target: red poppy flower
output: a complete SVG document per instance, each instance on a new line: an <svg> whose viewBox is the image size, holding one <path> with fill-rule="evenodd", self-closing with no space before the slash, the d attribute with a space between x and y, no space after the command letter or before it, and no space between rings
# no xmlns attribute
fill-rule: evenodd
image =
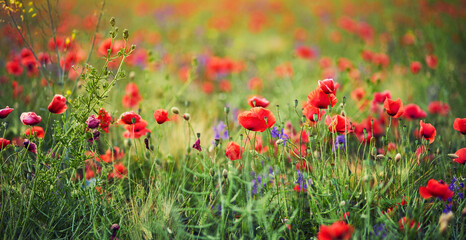
<svg viewBox="0 0 466 240"><path fill-rule="evenodd" d="M0 119L4 119L5 118L14 110L13 108L9 108L7 105L6 108L2 109L0 109Z"/></svg>
<svg viewBox="0 0 466 240"><path fill-rule="evenodd" d="M8 73L15 76L20 76L22 74L23 70L23 68L18 61L10 61L6 63L6 68Z"/></svg>
<svg viewBox="0 0 466 240"><path fill-rule="evenodd" d="M127 108L132 108L138 106L139 102L142 100L142 96L141 96L138 88L136 84L134 83L129 83L126 87L125 91L125 95L123 96L122 101L123 106Z"/></svg>
<svg viewBox="0 0 466 240"><path fill-rule="evenodd" d="M39 138L44 138L45 134L45 133L42 127L35 126L35 127L28 128L25 132L25 135L29 136L33 136L35 135Z"/></svg>
<svg viewBox="0 0 466 240"><path fill-rule="evenodd" d="M391 100L391 95L390 91L386 91L382 92L378 92L374 93L373 101L371 102L376 103L384 103L387 98L390 98Z"/></svg>
<svg viewBox="0 0 466 240"><path fill-rule="evenodd" d="M320 240L349 240L354 231L354 227L342 221L338 221L333 223L331 226L321 225L317 237Z"/></svg>
<svg viewBox="0 0 466 240"><path fill-rule="evenodd" d="M330 104L333 108L337 102L337 97L333 94L326 94L319 88L317 88L317 89L309 93L308 98L308 103L315 107L322 109L327 109Z"/></svg>
<svg viewBox="0 0 466 240"><path fill-rule="evenodd" d="M121 115L119 120L118 121L119 124L125 125L129 125L138 123L141 119L140 115L137 114L132 111L128 112L126 112Z"/></svg>
<svg viewBox="0 0 466 240"><path fill-rule="evenodd" d="M52 100L48 107L48 110L52 113L57 114L61 114L65 112L67 108L66 102L66 98L64 96L57 94L56 94Z"/></svg>
<svg viewBox="0 0 466 240"><path fill-rule="evenodd" d="M369 62L371 62L374 54L372 51L368 50L363 50L361 53L361 55L364 61Z"/></svg>
<svg viewBox="0 0 466 240"><path fill-rule="evenodd" d="M403 105L401 99L399 98L396 100L395 101L388 98L386 98L384 102L384 107L387 112L387 114L393 117L393 118L397 118L401 116L403 112Z"/></svg>
<svg viewBox="0 0 466 240"><path fill-rule="evenodd" d="M437 67L438 63L438 58L434 55L427 55L425 58L426 63L429 68L434 69Z"/></svg>
<svg viewBox="0 0 466 240"><path fill-rule="evenodd" d="M33 112L25 112L21 114L20 118L21 122L25 125L36 125L41 122L41 117L37 115Z"/></svg>
<svg viewBox="0 0 466 240"><path fill-rule="evenodd" d="M337 132L341 134L350 133L353 131L352 128L350 121L344 117L340 115L336 115L331 118L329 117L331 116L327 116L325 120L325 124L329 126L329 131L333 133Z"/></svg>
<svg viewBox="0 0 466 240"><path fill-rule="evenodd" d="M326 94L331 94L331 93L335 94L336 88L333 79L325 79L321 81L319 79L318 84L319 88Z"/></svg>
<svg viewBox="0 0 466 240"><path fill-rule="evenodd" d="M325 113L325 111L311 105L312 104L306 103L305 103L303 108L302 113L305 117L313 123L314 123L320 120ZM317 119L314 119L314 115L318 116L317 117Z"/></svg>
<svg viewBox="0 0 466 240"><path fill-rule="evenodd" d="M316 53L312 48L305 46L300 46L295 49L295 54L300 58L305 59L309 59L309 60L314 58L316 54Z"/></svg>
<svg viewBox="0 0 466 240"><path fill-rule="evenodd" d="M240 145L232 141L228 143L226 149L226 156L232 161L239 159L243 159L242 158L243 149L240 146Z"/></svg>
<svg viewBox="0 0 466 240"><path fill-rule="evenodd" d="M108 52L109 49L110 51L110 55L112 55L120 50L124 46L124 42L120 41L113 41L113 45L112 43L112 39L110 38L108 38L101 42L100 46L99 46L97 51L100 56L107 56Z"/></svg>
<svg viewBox="0 0 466 240"><path fill-rule="evenodd" d="M104 110L106 109L101 108L99 111L97 119L100 120L100 125L101 129L107 133L108 133L109 127L110 124L112 119L111 118L110 114L106 111Z"/></svg>
<svg viewBox="0 0 466 240"><path fill-rule="evenodd" d="M453 161L461 164L465 164L466 162L466 148L462 148L458 150L454 153L459 157L454 159L453 160Z"/></svg>
<svg viewBox="0 0 466 240"><path fill-rule="evenodd" d="M154 112L154 117L158 124L162 124L167 121L169 121L168 115L168 111L163 109L159 109Z"/></svg>
<svg viewBox="0 0 466 240"><path fill-rule="evenodd" d="M248 104L252 107L261 107L265 108L269 105L269 101L266 99L261 97L255 96L252 97L248 99Z"/></svg>
<svg viewBox="0 0 466 240"><path fill-rule="evenodd" d="M298 193L301 192L301 188L299 184L296 184L294 188L293 189L294 191ZM304 189L303 192L306 192L308 190Z"/></svg>
<svg viewBox="0 0 466 240"><path fill-rule="evenodd" d="M431 198L432 197L436 197L440 198L445 201L450 198L453 197L454 193L450 190L448 185L444 182L442 180L438 181L434 179L430 179L428 182L426 187L420 187L419 190L420 195L425 199Z"/></svg>
<svg viewBox="0 0 466 240"><path fill-rule="evenodd" d="M420 69L421 71L422 66L420 62L416 61L412 62L411 61L410 68L412 73L415 74L419 73Z"/></svg>
<svg viewBox="0 0 466 240"><path fill-rule="evenodd" d="M105 162L110 163L112 162L123 158L125 154L124 153L121 149L117 147L113 147L113 149L108 149L105 154L100 156L100 159Z"/></svg>
<svg viewBox="0 0 466 240"><path fill-rule="evenodd" d="M428 108L428 112L431 114L438 114L442 116L447 116L450 110L450 106L446 103L445 103L438 101L433 101L429 103Z"/></svg>
<svg viewBox="0 0 466 240"><path fill-rule="evenodd" d="M249 130L254 131L264 132L266 129L271 127L275 124L276 120L272 112L267 109L259 107L255 107L250 110L242 113L238 115L238 121L240 125Z"/></svg>
<svg viewBox="0 0 466 240"><path fill-rule="evenodd" d="M358 101L362 99L365 95L365 91L364 88L360 87L355 89L351 92L351 98L356 100Z"/></svg>
<svg viewBox="0 0 466 240"><path fill-rule="evenodd" d="M114 165L114 172L109 174L109 178L114 178L114 177L122 179L125 178L128 172L126 167L121 163L119 163Z"/></svg>
<svg viewBox="0 0 466 240"><path fill-rule="evenodd" d="M140 121L134 124L130 125L126 125L125 128L127 131L124 132L123 135L124 138L131 138L133 137L137 139L145 135L149 132L151 132L150 130L146 128L148 124L146 120L141 119Z"/></svg>
<svg viewBox="0 0 466 240"><path fill-rule="evenodd" d="M4 149L6 146L10 144L10 141L6 139L2 138L0 138L0 150Z"/></svg>
<svg viewBox="0 0 466 240"><path fill-rule="evenodd" d="M402 231L404 230L404 226L409 226L409 229L413 229L416 223L414 219L410 219L406 217L404 217L400 219L398 223L399 225L400 230ZM420 228L420 223L417 223L418 227L417 228L418 231Z"/></svg>
<svg viewBox="0 0 466 240"><path fill-rule="evenodd" d="M462 118L456 118L453 125L453 128L461 133L461 134L466 135L466 118L460 119Z"/></svg>
<svg viewBox="0 0 466 240"><path fill-rule="evenodd" d="M426 114L418 105L414 104L406 104L408 105L404 106L404 112L402 116L407 119L409 120L425 118L427 116Z"/></svg>
<svg viewBox="0 0 466 240"><path fill-rule="evenodd" d="M434 126L428 123L424 123L421 119L420 124L420 136L424 137L425 139L429 141L429 145L430 144L433 142L434 142L436 134L436 130Z"/></svg>
<svg viewBox="0 0 466 240"><path fill-rule="evenodd" d="M257 77L252 77L248 82L248 88L251 90L259 91L260 90L263 88L263 82L261 78Z"/></svg>

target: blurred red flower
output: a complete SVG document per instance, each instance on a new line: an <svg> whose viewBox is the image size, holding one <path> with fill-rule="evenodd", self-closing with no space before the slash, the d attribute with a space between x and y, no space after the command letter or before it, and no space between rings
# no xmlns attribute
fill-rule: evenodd
<svg viewBox="0 0 466 240"><path fill-rule="evenodd" d="M433 197L441 198L444 202L445 201L450 198L453 197L454 193L450 190L448 185L444 182L442 180L438 181L434 179L430 179L428 182L426 187L421 187L419 188L419 192L422 198L427 199Z"/></svg>
<svg viewBox="0 0 466 240"><path fill-rule="evenodd" d="M132 108L138 106L139 102L142 100L142 96L141 96L138 88L136 84L132 82L127 84L125 91L125 94L122 99L122 103L124 107L128 108Z"/></svg>
<svg viewBox="0 0 466 240"><path fill-rule="evenodd" d="M406 218L408 217L404 217L400 219L398 223L399 225L400 230L403 231L405 226L409 226L409 229L413 229L414 225L415 227L416 222L412 219ZM418 231L420 228L420 223L417 223L418 227L417 228Z"/></svg>
<svg viewBox="0 0 466 240"><path fill-rule="evenodd" d="M419 72L422 68L422 66L420 62L416 61L412 62L411 61L410 68L411 72L414 74L420 73Z"/></svg>
<svg viewBox="0 0 466 240"><path fill-rule="evenodd" d="M240 146L240 145L232 141L228 143L226 149L226 156L232 161L239 159L243 159L242 158L243 149Z"/></svg>
<svg viewBox="0 0 466 240"><path fill-rule="evenodd" d="M101 108L99 111L97 119L100 120L100 125L101 129L107 133L108 133L110 122L111 124L111 120L112 120L110 115L105 109Z"/></svg>
<svg viewBox="0 0 466 240"><path fill-rule="evenodd" d="M404 112L402 116L407 119L410 120L425 118L427 115L418 105L411 103L413 104L408 104L405 106L404 107Z"/></svg>
<svg viewBox="0 0 466 240"><path fill-rule="evenodd" d="M39 138L44 138L45 134L45 133L42 127L34 126L30 128L29 128L25 131L25 135L29 136L33 136L35 135Z"/></svg>
<svg viewBox="0 0 466 240"><path fill-rule="evenodd" d="M454 159L453 160L453 161L461 164L465 164L466 162L466 148L462 148L458 150L454 153L459 157Z"/></svg>
<svg viewBox="0 0 466 240"><path fill-rule="evenodd" d="M434 69L437 67L438 63L438 58L434 55L427 55L425 58L426 63L429 68Z"/></svg>
<svg viewBox="0 0 466 240"><path fill-rule="evenodd" d="M442 116L447 116L450 110L450 106L446 103L445 103L438 101L433 101L429 103L428 108L428 112L431 114L438 114Z"/></svg>
<svg viewBox="0 0 466 240"><path fill-rule="evenodd" d="M461 133L461 134L466 135L466 118L460 119L462 118L456 118L453 125L453 128Z"/></svg>
<svg viewBox="0 0 466 240"><path fill-rule="evenodd" d="M10 141L6 139L2 138L0 138L0 150L4 149L6 146L10 144Z"/></svg>
<svg viewBox="0 0 466 240"><path fill-rule="evenodd" d="M354 231L354 227L342 221L338 221L333 223L331 226L321 225L317 237L320 240L349 240Z"/></svg>

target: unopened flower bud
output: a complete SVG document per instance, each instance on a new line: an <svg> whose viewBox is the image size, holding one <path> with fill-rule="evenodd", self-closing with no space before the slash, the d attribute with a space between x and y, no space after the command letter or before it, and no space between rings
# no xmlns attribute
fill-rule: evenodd
<svg viewBox="0 0 466 240"><path fill-rule="evenodd" d="M96 118L96 116L95 115L91 115L91 117L90 115L86 122L88 128L93 129L98 128L100 124L100 120Z"/></svg>
<svg viewBox="0 0 466 240"><path fill-rule="evenodd" d="M123 33L123 37L126 41L129 37L129 33L128 29L124 29Z"/></svg>
<svg viewBox="0 0 466 240"><path fill-rule="evenodd" d="M183 118L187 121L191 120L190 119L190 114L189 113L185 113L183 116Z"/></svg>
<svg viewBox="0 0 466 240"><path fill-rule="evenodd" d="M397 162L401 160L401 154L399 153L397 153L395 157L395 161Z"/></svg>
<svg viewBox="0 0 466 240"><path fill-rule="evenodd" d="M284 140L283 142L283 139L279 139L276 141L276 145L280 145L283 144Z"/></svg>
<svg viewBox="0 0 466 240"><path fill-rule="evenodd" d="M448 154L448 156L449 158L454 159L459 158L459 156L455 154Z"/></svg>
<svg viewBox="0 0 466 240"><path fill-rule="evenodd" d="M346 202L345 201L341 201L340 204L341 208L342 207L346 205Z"/></svg>
<svg viewBox="0 0 466 240"><path fill-rule="evenodd" d="M371 152L371 156L376 156L377 154L377 148L376 147L372 147Z"/></svg>
<svg viewBox="0 0 466 240"><path fill-rule="evenodd" d="M230 108L229 107L226 107L225 106L224 111L227 115L230 111Z"/></svg>
<svg viewBox="0 0 466 240"><path fill-rule="evenodd" d="M132 70L129 74L130 81L131 79L132 81L135 77L135 72L133 71Z"/></svg>
<svg viewBox="0 0 466 240"><path fill-rule="evenodd" d="M225 169L224 169L222 174L225 179L227 179L228 175L228 171Z"/></svg>
<svg viewBox="0 0 466 240"><path fill-rule="evenodd" d="M113 17L112 17L109 22L110 22L110 24L113 28L115 26L116 22L115 18Z"/></svg>
<svg viewBox="0 0 466 240"><path fill-rule="evenodd" d="M375 157L380 160L385 158L386 157L382 154L379 154Z"/></svg>
<svg viewBox="0 0 466 240"><path fill-rule="evenodd" d="M171 110L172 113L175 114L179 114L179 109L176 107L172 107Z"/></svg>

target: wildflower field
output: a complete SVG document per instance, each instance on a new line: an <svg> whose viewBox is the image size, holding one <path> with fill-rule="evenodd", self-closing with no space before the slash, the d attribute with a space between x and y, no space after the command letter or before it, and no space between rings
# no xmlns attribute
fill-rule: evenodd
<svg viewBox="0 0 466 240"><path fill-rule="evenodd" d="M466 0L387 0L373 1L351 0L205 0L199 1L101 0L0 0L0 239L375 239L466 239L466 93Z"/></svg>

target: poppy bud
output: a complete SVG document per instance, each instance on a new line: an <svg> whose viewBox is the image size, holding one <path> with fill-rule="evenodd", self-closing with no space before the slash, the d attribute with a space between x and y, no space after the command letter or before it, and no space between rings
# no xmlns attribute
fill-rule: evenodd
<svg viewBox="0 0 466 240"><path fill-rule="evenodd" d="M340 204L341 208L342 207L346 205L346 202L345 201L341 201Z"/></svg>
<svg viewBox="0 0 466 240"><path fill-rule="evenodd" d="M171 110L172 113L175 114L179 114L179 109L176 107L172 107Z"/></svg>
<svg viewBox="0 0 466 240"><path fill-rule="evenodd" d="M114 17L111 17L110 21L109 21L111 26L114 27L116 23L116 21Z"/></svg>
<svg viewBox="0 0 466 240"><path fill-rule="evenodd" d="M397 162L401 160L401 154L399 153L397 153L395 157L395 161Z"/></svg>
<svg viewBox="0 0 466 240"><path fill-rule="evenodd" d="M190 114L189 113L185 113L183 116L183 118L187 121L191 120L190 119Z"/></svg>
<svg viewBox="0 0 466 240"><path fill-rule="evenodd" d="M2 109L0 109L0 119L6 118L14 109L13 108L9 108L7 105L6 108Z"/></svg>
<svg viewBox="0 0 466 240"><path fill-rule="evenodd" d="M279 145L283 144L284 140L283 142L283 139L278 139L275 143L277 144L275 145Z"/></svg>
<svg viewBox="0 0 466 240"><path fill-rule="evenodd" d="M225 179L227 179L228 175L228 171L225 169L224 169L222 174Z"/></svg>
<svg viewBox="0 0 466 240"><path fill-rule="evenodd" d="M225 106L224 111L227 115L230 111L230 108L229 107L226 107Z"/></svg>
<svg viewBox="0 0 466 240"><path fill-rule="evenodd" d="M371 154L372 156L376 156L377 154L377 148L375 147L374 146L371 150Z"/></svg>
<svg viewBox="0 0 466 240"><path fill-rule="evenodd" d="M375 157L380 160L385 158L386 157L382 154L379 154Z"/></svg>
<svg viewBox="0 0 466 240"><path fill-rule="evenodd" d="M93 129L97 128L98 126L99 128L100 120L95 117L95 115L91 115L87 120L86 123L88 127L88 128Z"/></svg>

